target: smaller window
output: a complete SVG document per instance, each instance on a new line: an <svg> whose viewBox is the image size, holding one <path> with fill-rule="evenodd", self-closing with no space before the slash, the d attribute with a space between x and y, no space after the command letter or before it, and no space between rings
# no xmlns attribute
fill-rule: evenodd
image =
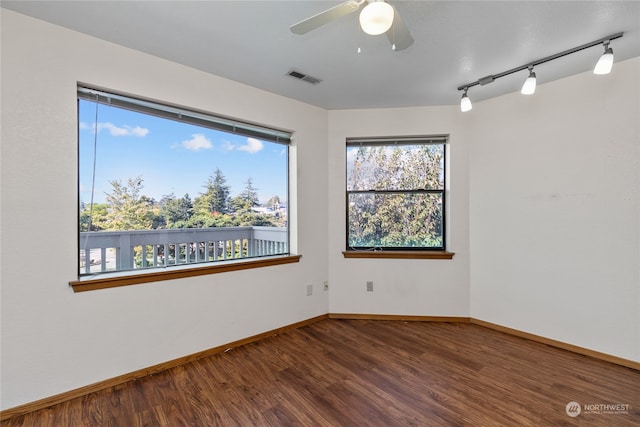
<svg viewBox="0 0 640 427"><path fill-rule="evenodd" d="M346 162L347 176L346 191L347 251L366 250L445 250L445 226L446 150L447 136L430 136L425 137L367 138L348 138L346 142Z"/></svg>

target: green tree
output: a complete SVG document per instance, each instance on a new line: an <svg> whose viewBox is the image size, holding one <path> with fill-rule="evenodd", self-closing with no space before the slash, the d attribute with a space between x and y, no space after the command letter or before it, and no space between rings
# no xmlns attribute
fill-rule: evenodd
<svg viewBox="0 0 640 427"><path fill-rule="evenodd" d="M272 215L257 213L249 211L243 211L243 212L236 214L233 219L233 226L277 226L275 219Z"/></svg>
<svg viewBox="0 0 640 427"><path fill-rule="evenodd" d="M154 211L153 210L153 200L141 195L143 187L143 179L139 176L134 178L129 178L125 186L120 180L110 181L112 188L110 193L106 193L106 200L109 206L109 210L106 219L106 230L130 230L151 229L153 224Z"/></svg>
<svg viewBox="0 0 640 427"><path fill-rule="evenodd" d="M193 214L193 204L188 193L181 198L176 198L173 193L162 197L160 204L160 215L164 221L164 225L168 228L185 228L184 226L188 224Z"/></svg>
<svg viewBox="0 0 640 427"><path fill-rule="evenodd" d="M229 206L230 188L226 183L226 179L218 167L213 176L209 177L204 187L206 191L194 201L196 213L201 214L225 214L229 212Z"/></svg>
<svg viewBox="0 0 640 427"><path fill-rule="evenodd" d="M254 207L259 205L259 202L257 190L253 185L251 178L247 178L249 179L245 183L245 189L237 196L231 200L231 207L234 212L241 212L250 211Z"/></svg>
<svg viewBox="0 0 640 427"><path fill-rule="evenodd" d="M253 185L251 177L245 183L245 188L239 195L232 199L231 204L233 211L233 226L275 226L274 216L256 212L252 209L260 204L259 203L257 189Z"/></svg>
<svg viewBox="0 0 640 427"><path fill-rule="evenodd" d="M223 214L216 212L207 213L205 212L195 212L188 221L176 223L174 228L197 228L220 227L228 227L235 226L234 219L230 214Z"/></svg>
<svg viewBox="0 0 640 427"><path fill-rule="evenodd" d="M428 190L441 189L443 151L441 145L391 146L364 146L357 150L351 171L348 177L348 189L353 190L383 190L387 193L368 193L352 194L349 205L349 226L350 246L412 247L442 246L442 200L438 194L418 193L401 193L406 190Z"/></svg>
<svg viewBox="0 0 640 427"><path fill-rule="evenodd" d="M107 226L106 224L109 204L103 203L94 203L92 209L90 205L82 205L80 215L80 232L89 231L89 224L91 224L91 231L99 231L104 230Z"/></svg>

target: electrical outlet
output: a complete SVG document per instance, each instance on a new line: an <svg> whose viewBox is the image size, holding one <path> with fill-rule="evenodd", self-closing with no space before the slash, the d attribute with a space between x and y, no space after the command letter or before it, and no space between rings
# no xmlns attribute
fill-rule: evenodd
<svg viewBox="0 0 640 427"><path fill-rule="evenodd" d="M323 286L324 284L324 291L328 291L329 290L329 286L328 281L324 281Z"/></svg>
<svg viewBox="0 0 640 427"><path fill-rule="evenodd" d="M311 296L313 293L313 285L311 284L307 284L306 287L307 292L307 296Z"/></svg>
<svg viewBox="0 0 640 427"><path fill-rule="evenodd" d="M366 284L366 288L367 292L373 292L373 281L367 281Z"/></svg>

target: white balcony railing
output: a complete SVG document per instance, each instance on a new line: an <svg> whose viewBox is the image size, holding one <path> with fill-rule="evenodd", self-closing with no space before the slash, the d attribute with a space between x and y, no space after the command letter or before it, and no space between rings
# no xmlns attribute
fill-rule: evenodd
<svg viewBox="0 0 640 427"><path fill-rule="evenodd" d="M172 229L150 230L80 232L80 243L79 275L103 272L118 271L220 261L235 259L284 254L288 253L288 237L287 228L273 227L247 226L245 227L225 227L190 229Z"/></svg>

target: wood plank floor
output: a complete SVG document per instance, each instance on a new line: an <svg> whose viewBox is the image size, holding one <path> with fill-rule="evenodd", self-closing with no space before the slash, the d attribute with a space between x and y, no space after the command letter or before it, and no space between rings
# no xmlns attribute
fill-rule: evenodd
<svg viewBox="0 0 640 427"><path fill-rule="evenodd" d="M640 426L640 372L498 332L473 324L331 319L322 321L157 374L3 422L2 426L278 426ZM576 417L567 416L566 405L573 401L580 403L582 412ZM619 413L603 406L617 404Z"/></svg>

